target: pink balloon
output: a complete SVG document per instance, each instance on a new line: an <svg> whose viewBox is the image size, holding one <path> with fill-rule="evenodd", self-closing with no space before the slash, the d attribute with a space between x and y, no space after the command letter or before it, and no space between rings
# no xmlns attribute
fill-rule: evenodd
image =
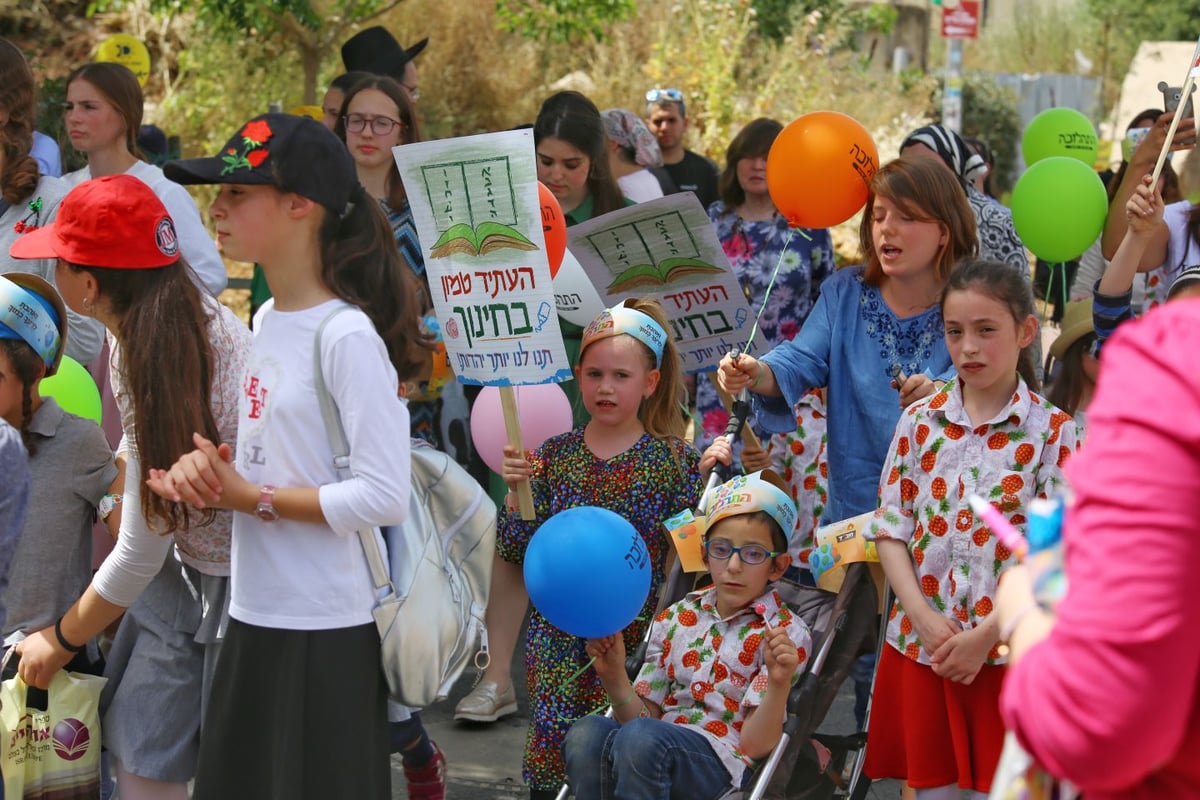
<svg viewBox="0 0 1200 800"><path fill-rule="evenodd" d="M570 402L560 386L555 383L513 386L516 397L523 450L529 450L538 447L549 437L571 431L573 424ZM487 466L496 473L502 472L503 452L507 439L499 387L487 386L482 389L471 410L470 427L475 448Z"/></svg>

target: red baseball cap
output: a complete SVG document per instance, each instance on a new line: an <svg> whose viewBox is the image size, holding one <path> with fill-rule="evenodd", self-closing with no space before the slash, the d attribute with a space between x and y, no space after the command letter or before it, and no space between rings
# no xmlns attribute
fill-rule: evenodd
<svg viewBox="0 0 1200 800"><path fill-rule="evenodd" d="M169 266L180 259L178 238L169 214L153 190L141 180L131 175L121 174L85 181L68 193L59 205L53 222L18 237L10 247L10 256L19 259L37 259L60 258L74 265L119 269L148 269Z"/></svg>

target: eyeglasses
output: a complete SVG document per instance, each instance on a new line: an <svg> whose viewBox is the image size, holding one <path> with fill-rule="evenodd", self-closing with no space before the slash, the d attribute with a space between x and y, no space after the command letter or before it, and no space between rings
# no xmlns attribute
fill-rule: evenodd
<svg viewBox="0 0 1200 800"><path fill-rule="evenodd" d="M747 565L756 565L764 563L768 558L773 558L783 554L779 552L770 551L758 544L750 544L740 547L736 547L726 539L720 538L714 538L705 543L705 551L711 557L722 561L729 560L734 554L738 554L742 562Z"/></svg>
<svg viewBox="0 0 1200 800"><path fill-rule="evenodd" d="M408 86L407 84L401 84L408 94L410 99L414 102L418 101L420 97L420 92L419 87Z"/></svg>
<svg viewBox="0 0 1200 800"><path fill-rule="evenodd" d="M361 114L351 114L344 117L345 128L347 132L358 134L363 132L369 123L373 135L382 136L388 135L396 126L404 127L404 123L382 116L378 116L369 118Z"/></svg>

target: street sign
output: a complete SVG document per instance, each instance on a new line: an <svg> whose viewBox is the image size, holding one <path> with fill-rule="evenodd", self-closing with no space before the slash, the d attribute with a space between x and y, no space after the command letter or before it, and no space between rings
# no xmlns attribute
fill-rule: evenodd
<svg viewBox="0 0 1200 800"><path fill-rule="evenodd" d="M942 16L941 37L946 38L965 38L974 39L978 37L980 10L980 0L963 0L953 9L943 6Z"/></svg>

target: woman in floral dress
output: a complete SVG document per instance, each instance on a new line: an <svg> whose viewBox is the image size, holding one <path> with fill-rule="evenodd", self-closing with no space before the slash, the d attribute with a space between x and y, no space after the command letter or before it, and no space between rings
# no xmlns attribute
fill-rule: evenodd
<svg viewBox="0 0 1200 800"><path fill-rule="evenodd" d="M725 167L719 179L720 198L707 209L724 250L755 314L760 314L759 327L769 349L794 338L817 300L822 282L834 271L833 245L828 230L790 229L786 219L776 208L768 192L766 178L766 156L783 125L771 119L760 118L751 122L735 137L728 148ZM697 432L696 445L702 451L725 430L729 414L717 395L711 374L697 379L696 399L697 413L702 430ZM773 276L774 284L766 298Z"/></svg>

